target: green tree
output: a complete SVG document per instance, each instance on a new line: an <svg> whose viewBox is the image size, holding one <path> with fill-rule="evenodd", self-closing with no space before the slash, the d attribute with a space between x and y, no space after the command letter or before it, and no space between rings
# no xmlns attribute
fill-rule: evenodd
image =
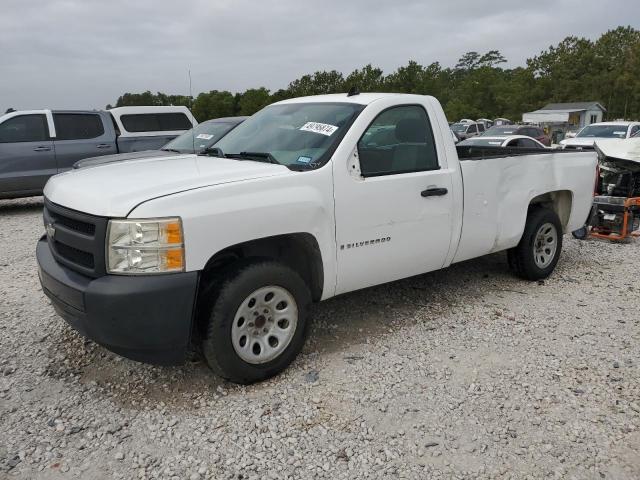
<svg viewBox="0 0 640 480"><path fill-rule="evenodd" d="M287 89L289 94L294 97L344 92L345 88L344 78L341 72L333 71L318 71L311 75L306 75L290 83Z"/></svg>
<svg viewBox="0 0 640 480"><path fill-rule="evenodd" d="M207 93L200 93L193 103L192 112L196 119L200 122L210 119L231 116L235 116L237 112L236 100L234 96L231 92L213 90Z"/></svg>
<svg viewBox="0 0 640 480"><path fill-rule="evenodd" d="M238 115L251 115L271 103L271 98L269 92L266 88L262 87L257 89L249 89L240 95L238 102Z"/></svg>
<svg viewBox="0 0 640 480"><path fill-rule="evenodd" d="M361 69L357 69L350 73L345 79L343 83L346 90L354 87L363 92L371 92L378 91L381 89L383 82L383 72L380 68L374 67L370 64L368 64Z"/></svg>
<svg viewBox="0 0 640 480"><path fill-rule="evenodd" d="M370 64L354 70L346 76L337 71L317 71L294 80L285 88L270 93L266 88L253 88L241 93L214 90L202 93L194 100L186 96L165 94L160 92L125 93L117 99L116 106L131 105L189 105L198 120L241 114L251 114L268 104L293 97L331 93L347 92L351 87L356 87L362 92L381 91L432 95L439 99L450 119L505 116L518 121L524 112L537 109L550 102L598 101L608 108L608 118L640 118L640 31L628 26L608 31L595 40L570 36L526 61L526 67L502 68L507 59L496 49L483 53L473 51L464 53L453 68L444 68L437 62L424 66L413 60L386 75L383 70Z"/></svg>

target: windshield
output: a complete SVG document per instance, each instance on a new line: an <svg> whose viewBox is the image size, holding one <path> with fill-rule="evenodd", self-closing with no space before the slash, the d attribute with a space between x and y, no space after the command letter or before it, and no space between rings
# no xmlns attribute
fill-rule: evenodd
<svg viewBox="0 0 640 480"><path fill-rule="evenodd" d="M577 137L586 137L609 138L626 138L627 130L627 126L623 125L589 125L581 130L577 135Z"/></svg>
<svg viewBox="0 0 640 480"><path fill-rule="evenodd" d="M198 125L192 129L180 135L162 147L162 150L167 150L176 151L180 153L199 153L212 145L223 137L228 132L235 127L238 123L206 122Z"/></svg>
<svg viewBox="0 0 640 480"><path fill-rule="evenodd" d="M302 168L311 166L316 167L325 163L359 113L364 109L363 105L351 103L293 103L268 106L248 119L213 146L224 156L239 156L245 152L250 152L244 156L255 160L258 152L263 156L267 155L277 162L286 166Z"/></svg>
<svg viewBox="0 0 640 480"><path fill-rule="evenodd" d="M517 129L517 126L493 126L484 132L483 136L505 136L514 135Z"/></svg>
<svg viewBox="0 0 640 480"><path fill-rule="evenodd" d="M451 130L458 133L465 133L469 125L460 123L456 123L450 126Z"/></svg>

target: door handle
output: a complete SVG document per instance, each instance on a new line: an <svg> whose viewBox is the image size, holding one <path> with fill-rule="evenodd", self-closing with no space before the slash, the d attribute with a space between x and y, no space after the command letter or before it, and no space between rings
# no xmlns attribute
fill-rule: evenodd
<svg viewBox="0 0 640 480"><path fill-rule="evenodd" d="M100 149L111 148L111 145L109 144L98 144L96 147Z"/></svg>
<svg viewBox="0 0 640 480"><path fill-rule="evenodd" d="M423 197L438 196L442 196L447 194L448 192L447 188L429 188L421 192L421 196Z"/></svg>
<svg viewBox="0 0 640 480"><path fill-rule="evenodd" d="M51 147L43 146L39 146L33 149L35 152L39 152L50 151L51 149Z"/></svg>

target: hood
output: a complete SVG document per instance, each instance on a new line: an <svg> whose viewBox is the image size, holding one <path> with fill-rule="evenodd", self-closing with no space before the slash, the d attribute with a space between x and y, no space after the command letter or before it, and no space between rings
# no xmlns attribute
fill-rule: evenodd
<svg viewBox="0 0 640 480"><path fill-rule="evenodd" d="M600 155L601 166L608 167L615 167L617 170L622 169L632 172L640 172L640 138L631 138L624 140L598 140L596 143L596 149Z"/></svg>
<svg viewBox="0 0 640 480"><path fill-rule="evenodd" d="M176 156L181 154L175 152L159 150L147 150L144 151L124 153L92 157L77 161L73 166L74 169L83 168L117 162L145 158L149 158L171 156Z"/></svg>
<svg viewBox="0 0 640 480"><path fill-rule="evenodd" d="M598 138L592 137L575 137L571 138L566 138L559 143L564 146L581 147L593 147L594 143L598 140Z"/></svg>
<svg viewBox="0 0 640 480"><path fill-rule="evenodd" d="M596 142L609 141L615 142L619 142L624 139L615 138L593 137L575 137L573 138L568 138L561 141L561 145L577 147L593 147Z"/></svg>
<svg viewBox="0 0 640 480"><path fill-rule="evenodd" d="M52 202L71 209L95 215L111 217L126 217L133 208L146 201L159 197L204 187L265 177L293 174L286 166L243 160L237 160L189 154L170 157L147 158L99 165L91 168L72 170L52 177L45 186L44 195Z"/></svg>

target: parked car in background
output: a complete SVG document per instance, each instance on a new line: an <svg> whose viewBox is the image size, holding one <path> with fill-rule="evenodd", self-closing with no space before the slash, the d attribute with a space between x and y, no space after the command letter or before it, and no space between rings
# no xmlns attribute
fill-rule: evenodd
<svg viewBox="0 0 640 480"><path fill-rule="evenodd" d="M498 137L503 137L517 135L530 137L536 140L546 146L551 146L551 140L549 136L545 134L544 130L539 127L527 125L496 125L487 130L483 135L485 136Z"/></svg>
<svg viewBox="0 0 640 480"><path fill-rule="evenodd" d="M159 106L155 107L120 107L108 111L36 110L11 112L0 117L0 198L14 198L41 194L46 182L51 176L69 169L80 159L122 152L128 152L158 148L198 123L186 107Z"/></svg>
<svg viewBox="0 0 640 480"><path fill-rule="evenodd" d="M480 118L475 121L482 124L485 126L485 129L491 128L494 124L495 123L491 120L486 118Z"/></svg>
<svg viewBox="0 0 640 480"><path fill-rule="evenodd" d="M457 133L450 129L449 131L451 132L452 136L452 138L455 144L457 144L462 140L460 136Z"/></svg>
<svg viewBox="0 0 640 480"><path fill-rule="evenodd" d="M495 137L483 135L481 136L470 138L457 144L459 146L476 146L499 147L512 147L538 149L546 149L547 147L539 141L528 136L520 135L513 135L505 137L499 136L495 136Z"/></svg>
<svg viewBox="0 0 640 480"><path fill-rule="evenodd" d="M148 158L177 155L188 153L200 153L213 145L224 136L248 117L244 116L226 117L206 121L199 124L192 129L175 138L158 150L149 150L86 158L75 163L72 168L82 168L116 162L144 158Z"/></svg>
<svg viewBox="0 0 640 480"><path fill-rule="evenodd" d="M512 121L506 118L499 117L494 120L494 125L512 125L513 123Z"/></svg>
<svg viewBox="0 0 640 480"><path fill-rule="evenodd" d="M580 130L574 138L566 138L559 143L563 149L576 149L580 150L589 149L594 149L595 142L600 139L624 139L629 138L637 134L640 130L640 122L616 121L618 122L602 122L589 125Z"/></svg>
<svg viewBox="0 0 640 480"><path fill-rule="evenodd" d="M564 132L564 137L565 139L570 138L575 138L575 137L580 130L580 128L579 127L571 126Z"/></svg>
<svg viewBox="0 0 640 480"><path fill-rule="evenodd" d="M459 122L450 126L450 129L459 136L461 140L480 135L485 131L484 125L475 122L471 122L463 123Z"/></svg>
<svg viewBox="0 0 640 480"><path fill-rule="evenodd" d="M461 119L458 123L467 123L467 124L471 123L475 123L475 121L471 119L466 119L465 118Z"/></svg>

